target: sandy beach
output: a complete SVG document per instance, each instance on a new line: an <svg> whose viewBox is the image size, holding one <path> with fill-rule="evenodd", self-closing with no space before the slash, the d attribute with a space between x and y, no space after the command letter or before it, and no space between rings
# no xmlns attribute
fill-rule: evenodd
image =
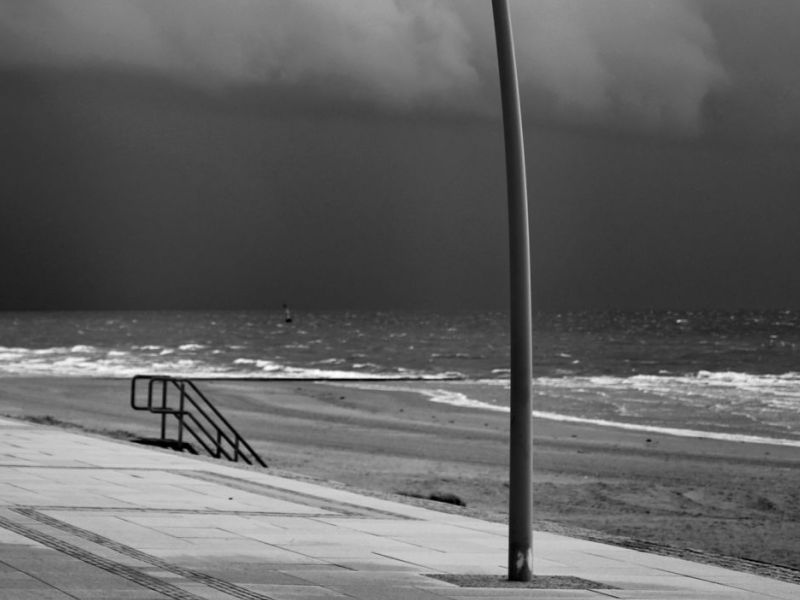
<svg viewBox="0 0 800 600"><path fill-rule="evenodd" d="M619 537L800 568L795 540L800 531L796 516L800 506L796 472L800 465L800 448L688 438L534 419L534 512L537 526L607 538ZM416 394L362 390L346 385L299 382L200 382L198 383L276 472L314 478L377 494L398 494L410 501L436 493L453 494L467 504L466 508L434 503L448 510L459 510L501 522L507 515L507 414L433 403ZM0 415L21 418L46 418L101 435L154 437L159 433L158 417L129 409L129 379L4 378L0 384Z"/></svg>

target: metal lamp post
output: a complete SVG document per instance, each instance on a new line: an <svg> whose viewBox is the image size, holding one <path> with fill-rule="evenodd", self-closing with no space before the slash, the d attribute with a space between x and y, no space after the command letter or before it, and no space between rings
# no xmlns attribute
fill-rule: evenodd
<svg viewBox="0 0 800 600"><path fill-rule="evenodd" d="M514 581L530 581L532 577L532 342L532 314L529 229L523 136L519 93L508 0L492 0L499 69L504 129L508 203L510 266L510 318L511 350L510 399L511 403L510 440L508 579Z"/></svg>

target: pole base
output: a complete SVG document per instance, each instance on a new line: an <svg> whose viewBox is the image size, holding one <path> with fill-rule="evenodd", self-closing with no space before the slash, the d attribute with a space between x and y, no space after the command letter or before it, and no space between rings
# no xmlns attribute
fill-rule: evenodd
<svg viewBox="0 0 800 600"><path fill-rule="evenodd" d="M509 550L508 577L509 581L531 581L533 577L532 560L532 548L528 546L516 548L512 546Z"/></svg>

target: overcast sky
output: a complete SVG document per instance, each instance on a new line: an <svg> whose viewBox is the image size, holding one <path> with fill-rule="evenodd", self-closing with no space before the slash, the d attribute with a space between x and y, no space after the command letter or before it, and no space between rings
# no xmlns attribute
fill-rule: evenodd
<svg viewBox="0 0 800 600"><path fill-rule="evenodd" d="M504 308L507 302L507 236L503 146L490 0L0 0L0 308L279 308L282 302L305 308ZM517 0L512 6L523 100L532 231L535 307L546 309L605 308L800 307L800 35L800 2L791 0Z"/></svg>

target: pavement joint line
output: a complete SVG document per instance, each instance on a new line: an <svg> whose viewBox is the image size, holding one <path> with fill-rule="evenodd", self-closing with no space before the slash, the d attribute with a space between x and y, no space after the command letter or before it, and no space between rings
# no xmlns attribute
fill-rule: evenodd
<svg viewBox="0 0 800 600"><path fill-rule="evenodd" d="M0 514L0 526L50 548L86 563L155 591L175 600L203 600L201 597L130 567L96 555L74 545L6 518ZM260 594L258 598L266 598Z"/></svg>
<svg viewBox="0 0 800 600"><path fill-rule="evenodd" d="M0 463L0 468L15 468L53 470L95 470L118 471L122 470L129 471L165 471L163 467L154 466L150 467L132 466L128 467L93 465L87 464L54 465L50 464L45 465L41 464L23 463Z"/></svg>
<svg viewBox="0 0 800 600"><path fill-rule="evenodd" d="M621 597L610 592L605 590L596 589L592 589L590 590L586 590L596 594L611 598L619 599Z"/></svg>
<svg viewBox="0 0 800 600"><path fill-rule="evenodd" d="M225 485L237 489L318 508L329 510L337 514L326 516L349 517L378 517L405 520L418 520L413 517L394 512L326 498L259 482L250 481L233 476L202 470L153 467L109 467L85 465L54 466L42 465L13 464L0 464L0 468L48 469L69 470L88 470L160 472L174 474L192 479Z"/></svg>
<svg viewBox="0 0 800 600"><path fill-rule="evenodd" d="M30 507L14 507L10 509L23 516L112 550L118 553L151 565L163 570L180 576L190 581L201 584L243 600L271 600L270 597L213 576L176 565L154 556L91 531L78 527L42 513Z"/></svg>
<svg viewBox="0 0 800 600"><path fill-rule="evenodd" d="M425 569L425 565L424 565L400 558L374 551L371 553L381 557L400 562L416 567L416 568Z"/></svg>
<svg viewBox="0 0 800 600"><path fill-rule="evenodd" d="M326 499L315 495L286 489L260 482L249 481L232 476L201 470L171 470L168 472L177 473L187 477L228 486L245 491L262 494L266 491L270 497L287 500L318 508L328 509L344 516L373 517L378 516L404 520L418 520L405 515L385 510L368 507L342 501Z"/></svg>
<svg viewBox="0 0 800 600"><path fill-rule="evenodd" d="M649 555L665 556L676 559L714 566L719 568L752 574L771 579L788 583L800 584L800 570L780 565L775 565L744 558L714 554L692 549L682 549L678 551L670 546L653 542L643 542L639 540L631 540L631 544L624 541L607 540L602 541L592 539L588 540L611 545L634 552L643 552ZM586 550L586 554L602 558L616 560L607 555ZM661 572L690 577L684 573L662 568ZM643 549L641 545L645 545L650 549ZM703 580L715 583L719 582L711 580Z"/></svg>
<svg viewBox="0 0 800 600"><path fill-rule="evenodd" d="M355 518L355 515L333 515L329 513L307 513L285 512L254 511L212 509L189 509L158 507L116 506L74 506L52 505L26 505L24 506L12 506L11 509L21 508L54 512L86 512L109 513L173 514L206 515L283 517L298 518L329 518L333 516L337 518Z"/></svg>
<svg viewBox="0 0 800 600"><path fill-rule="evenodd" d="M723 585L726 587L746 592L750 592L750 589L731 582L722 583L718 580L711 578L685 573L681 573L667 569L657 569L663 572L695 580L718 585Z"/></svg>

